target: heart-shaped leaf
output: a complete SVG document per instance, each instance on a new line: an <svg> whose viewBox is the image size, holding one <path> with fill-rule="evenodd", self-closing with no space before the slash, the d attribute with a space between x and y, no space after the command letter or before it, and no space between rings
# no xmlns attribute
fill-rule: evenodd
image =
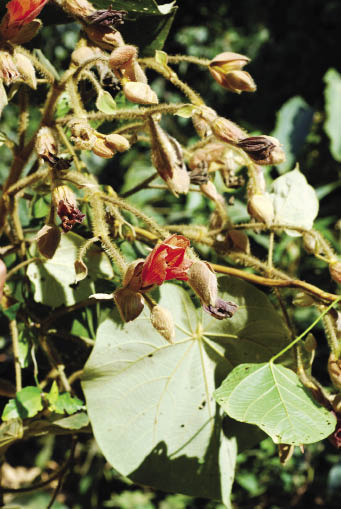
<svg viewBox="0 0 341 509"><path fill-rule="evenodd" d="M256 425L269 434L275 443L281 443L297 445L317 442L329 436L335 430L336 420L334 415L315 401L294 372L280 365L269 363L262 364L243 364L238 366L230 373L221 386L214 394L217 401L228 415L234 419Z"/></svg>
<svg viewBox="0 0 341 509"><path fill-rule="evenodd" d="M227 438L228 430L222 429L220 412L213 399L213 391L235 365L248 360L266 361L288 342L287 330L265 295L250 285L237 279L225 277L220 279L221 297L235 301L240 307L231 320L218 321L195 307L186 291L177 285L166 284L161 287L159 304L171 311L176 327L175 344L171 345L152 328L147 311L132 323L123 325L115 311L100 325L94 349L85 367L82 384L86 398L89 417L97 441L103 453L115 469L137 482L161 489L228 501L233 475L236 451L234 438Z"/></svg>

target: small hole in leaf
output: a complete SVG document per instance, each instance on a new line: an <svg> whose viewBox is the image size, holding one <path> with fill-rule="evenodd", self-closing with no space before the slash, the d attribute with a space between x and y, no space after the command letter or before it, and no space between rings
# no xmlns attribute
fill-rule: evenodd
<svg viewBox="0 0 341 509"><path fill-rule="evenodd" d="M153 354L149 354L148 356L149 358L153 357Z"/></svg>

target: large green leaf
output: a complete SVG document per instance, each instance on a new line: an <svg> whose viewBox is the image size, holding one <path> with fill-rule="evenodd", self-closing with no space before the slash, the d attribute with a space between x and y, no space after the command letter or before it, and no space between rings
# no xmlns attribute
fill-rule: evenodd
<svg viewBox="0 0 341 509"><path fill-rule="evenodd" d="M228 415L240 421L258 425L262 429L269 434L275 443L281 443L297 445L317 442L329 436L335 430L336 420L334 414L318 404L313 399L294 372L282 366L270 363L262 364L243 364L237 367L230 373L221 386L214 394L217 401Z"/></svg>
<svg viewBox="0 0 341 509"><path fill-rule="evenodd" d="M274 224L282 224L310 230L313 226L313 222L317 215L319 207L319 203L314 188L308 184L304 175L297 169L296 169L279 177L273 182L272 187L273 191L272 196L275 214L274 219ZM292 236L299 236L300 234L287 229L287 233Z"/></svg>
<svg viewBox="0 0 341 509"><path fill-rule="evenodd" d="M330 150L335 160L341 163L341 75L334 69L329 69L325 75L324 78L326 85L324 93L325 97L326 119L324 124L324 128L330 140Z"/></svg>
<svg viewBox="0 0 341 509"><path fill-rule="evenodd" d="M235 301L240 307L231 320L218 321L195 307L187 292L177 285L166 284L161 287L159 304L170 310L176 325L176 344L169 344L151 326L148 313L123 326L116 313L112 313L99 327L94 349L85 367L82 383L86 399L89 417L97 441L103 453L114 468L134 481L161 489L222 500L227 504L233 478L236 451L235 440L226 427L222 429L220 412L213 399L213 391L232 368L242 362L258 360L263 363L287 343L287 330L265 295L250 285L235 278L220 278L220 293L223 298Z"/></svg>
<svg viewBox="0 0 341 509"><path fill-rule="evenodd" d="M72 232L62 235L60 244L53 258L49 260L30 264L27 271L27 275L35 287L34 296L35 301L54 307L62 305L71 305L88 297L95 291L94 281L98 278L114 278L113 270L108 257L96 245L88 250L85 262L88 267L88 276L75 286L76 277L74 263L81 245L85 242L80 236Z"/></svg>
<svg viewBox="0 0 341 509"><path fill-rule="evenodd" d="M314 110L306 103L304 99L299 96L296 96L289 99L280 109L277 114L276 125L273 134L282 144L286 154L286 161L277 166L280 173L284 173L295 165L298 156L303 147L306 138L309 133L312 123Z"/></svg>

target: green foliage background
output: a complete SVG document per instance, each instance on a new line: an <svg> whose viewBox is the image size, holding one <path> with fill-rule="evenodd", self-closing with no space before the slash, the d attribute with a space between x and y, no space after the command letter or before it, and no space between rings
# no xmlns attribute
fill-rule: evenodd
<svg viewBox="0 0 341 509"><path fill-rule="evenodd" d="M320 199L320 215L316 226L325 234L336 248L340 248L340 153L334 141L341 136L341 127L329 117L338 99L333 95L337 89L341 64L334 50L341 45L340 19L341 3L335 0L304 0L297 2L247 0L236 2L232 0L203 2L178 0L178 9L164 49L170 54L180 53L209 58L223 51L246 53L253 60L248 68L259 88L255 94L232 95L221 88L204 71L184 62L180 67L180 75L193 86L218 113L235 121L253 133L276 134L292 153L292 161L298 161L302 172L316 189ZM341 500L341 463L338 455L327 441L307 446L305 457L296 449L293 457L285 468L280 465L274 444L267 438L256 448L241 452L238 457L238 466L233 498L234 508L272 508L318 506L339 507ZM55 509L130 508L148 509L223 508L220 504L182 495L166 494L130 486L127 480L118 477L99 454L93 441L84 436L79 445L83 466L77 466L64 483L65 504L56 502ZM134 166L139 165L139 182L148 168L148 159L141 153L130 152L107 162L95 157L89 161L103 185L121 182L122 191L134 186ZM176 201L167 194L150 189L138 198L138 204L151 214L150 202L159 207L158 220L162 223L164 215L172 216L170 220L184 222L195 214L198 222L205 221L208 212L203 201L184 198ZM52 460L61 462L71 443L68 437L49 437L28 441L25 448L21 444L11 447L8 456L9 463L32 466L32 450L39 450L33 464L43 468ZM78 27L74 24L46 25L32 45L41 47L58 69L62 69L77 39ZM289 270L327 290L333 290L319 261L300 262L300 251L289 236L276 246L275 261L285 257ZM16 497L12 503L21 507L40 509L47 506L49 493ZM166 129L180 140L192 136L191 126L184 118L177 125L170 119ZM329 384L318 365L326 362L327 350L321 346L314 373L324 383ZM79 328L74 333L82 334L84 324L96 320L93 312L79 313ZM311 313L301 308L296 317L302 330L312 321ZM6 129L11 132L13 110L6 109L4 114ZM166 98L170 101L180 101L180 96L166 85ZM0 163L0 177L4 176L8 162L5 150ZM164 81L155 75L154 87L160 91L165 89ZM5 361L0 367L1 377L6 378L8 366ZM70 363L76 354L86 358L87 351L70 352ZM260 240L254 245L260 257L264 252ZM281 174L281 168L271 168L271 177ZM324 341L322 332L317 338L320 344ZM56 42L53 46L47 44L52 37ZM43 14L49 24L49 11ZM324 77L331 67L336 71ZM37 199L35 207L44 207ZM235 214L243 214L236 205ZM7 321L2 319L1 323L5 329ZM1 341L6 342L6 333Z"/></svg>

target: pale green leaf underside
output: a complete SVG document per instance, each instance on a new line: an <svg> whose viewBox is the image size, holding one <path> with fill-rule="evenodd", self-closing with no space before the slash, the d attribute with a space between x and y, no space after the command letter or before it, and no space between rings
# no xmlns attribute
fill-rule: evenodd
<svg viewBox="0 0 341 509"><path fill-rule="evenodd" d="M73 286L76 281L76 276L74 267L74 263L81 245L85 241L80 236L72 232L62 235L60 244L53 258L44 262L39 262L30 264L27 270L27 274L34 286L34 300L53 307L57 307L61 305L70 305L87 298L95 292L94 280L99 277L104 278L113 278L114 274L108 256L95 246L88 250L85 260L89 270L87 278L80 282L77 286Z"/></svg>
<svg viewBox="0 0 341 509"><path fill-rule="evenodd" d="M308 184L304 175L297 169L296 169L281 176L275 180L272 185L273 192L271 195L274 207L274 224L288 225L309 230L313 227L314 220L318 213L319 203L314 188ZM287 230L287 233L292 236L296 236L301 235L290 230Z"/></svg>
<svg viewBox="0 0 341 509"><path fill-rule="evenodd" d="M147 313L131 323L122 325L116 314L112 314L99 328L94 349L85 367L83 383L89 417L97 441L103 453L116 470L138 482L161 489L228 501L233 478L236 452L235 440L227 437L222 431L219 410L213 399L213 391L231 369L239 363L256 358L264 362L287 343L287 331L264 294L241 280L225 277L220 279L221 297L238 302L240 308L231 320L218 321L194 307L187 293L177 285L169 284L162 285L160 304L170 310L176 324L176 342L171 346L152 328Z"/></svg>
<svg viewBox="0 0 341 509"><path fill-rule="evenodd" d="M324 80L326 84L325 91L325 97L326 119L324 125L324 129L330 140L330 150L335 160L341 163L341 75L334 69L329 69L325 75Z"/></svg>
<svg viewBox="0 0 341 509"><path fill-rule="evenodd" d="M316 403L304 387L295 373L280 365L268 363L264 364L243 364L237 367L230 373L221 386L215 393L215 398L229 416L240 421L255 424L271 436L274 442L297 445L317 442L329 436L335 430L336 420L332 413Z"/></svg>

